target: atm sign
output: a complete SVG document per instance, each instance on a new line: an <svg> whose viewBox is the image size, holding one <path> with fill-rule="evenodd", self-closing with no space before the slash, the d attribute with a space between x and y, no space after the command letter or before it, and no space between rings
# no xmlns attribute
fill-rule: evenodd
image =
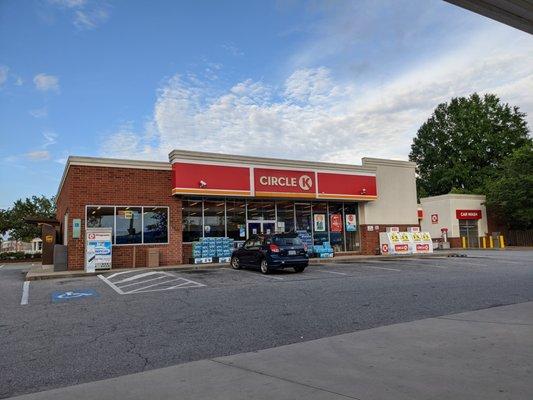
<svg viewBox="0 0 533 400"><path fill-rule="evenodd" d="M481 210L456 210L456 218L460 220L475 220L480 219L482 218L482 214Z"/></svg>

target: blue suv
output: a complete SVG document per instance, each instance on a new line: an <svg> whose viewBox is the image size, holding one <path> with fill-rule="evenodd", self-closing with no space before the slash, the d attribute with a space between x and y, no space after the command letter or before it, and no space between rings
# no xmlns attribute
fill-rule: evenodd
<svg viewBox="0 0 533 400"><path fill-rule="evenodd" d="M296 233L285 233L263 236L254 236L249 239L238 249L233 252L231 259L231 265L233 269L239 269L243 267L248 267L259 268L263 274L267 274L273 270L287 268L294 268L295 272L303 272L308 265L309 259L307 252L307 247L301 240Z"/></svg>

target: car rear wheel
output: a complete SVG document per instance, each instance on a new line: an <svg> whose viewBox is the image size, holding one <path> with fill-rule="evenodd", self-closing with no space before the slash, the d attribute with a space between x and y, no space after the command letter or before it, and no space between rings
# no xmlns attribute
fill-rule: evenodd
<svg viewBox="0 0 533 400"><path fill-rule="evenodd" d="M294 269L296 273L300 273L304 271L305 269L305 267L303 266L297 266L295 267L294 268Z"/></svg>
<svg viewBox="0 0 533 400"><path fill-rule="evenodd" d="M234 257L231 258L231 262L230 263L232 268L235 269L240 269L241 267L239 258L234 256Z"/></svg>
<svg viewBox="0 0 533 400"><path fill-rule="evenodd" d="M260 268L262 273L264 274L268 274L270 272L268 266L268 264L265 258L261 261Z"/></svg>

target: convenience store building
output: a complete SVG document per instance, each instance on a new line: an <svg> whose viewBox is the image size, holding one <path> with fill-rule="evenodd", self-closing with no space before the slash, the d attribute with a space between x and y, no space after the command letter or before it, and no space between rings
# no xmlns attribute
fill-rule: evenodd
<svg viewBox="0 0 533 400"><path fill-rule="evenodd" d="M112 229L112 267L118 268L147 266L148 249L157 249L161 265L175 265L189 262L193 243L203 237L230 237L240 244L253 234L298 231L307 231L316 245L329 241L336 254L375 254L379 246L379 233L393 226L405 231L409 226L418 226L418 217L414 163L363 157L361 166L175 150L169 154L169 162L160 162L69 156L57 195L57 219L60 223L57 242L66 245L68 270L84 269L86 227L106 227Z"/></svg>

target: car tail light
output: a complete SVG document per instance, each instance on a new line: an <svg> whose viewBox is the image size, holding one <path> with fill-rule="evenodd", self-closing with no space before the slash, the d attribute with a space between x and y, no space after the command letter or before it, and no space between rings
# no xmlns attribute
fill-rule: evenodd
<svg viewBox="0 0 533 400"><path fill-rule="evenodd" d="M274 253L279 253L280 251L279 247L275 244L270 244L269 247L270 251Z"/></svg>

